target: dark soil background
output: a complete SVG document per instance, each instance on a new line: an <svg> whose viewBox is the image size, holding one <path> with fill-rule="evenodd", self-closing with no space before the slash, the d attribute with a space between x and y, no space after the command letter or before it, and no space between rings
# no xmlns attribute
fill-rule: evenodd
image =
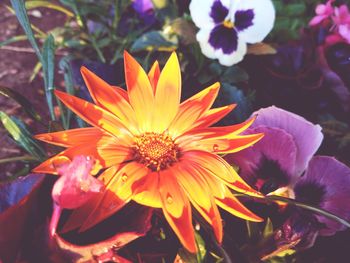
<svg viewBox="0 0 350 263"><path fill-rule="evenodd" d="M33 50L27 41L21 41L0 48L0 86L10 88L25 96L32 104L37 112L41 114L46 124L48 117L48 109L44 94L43 78L39 75L30 83L29 80L33 72L33 70L38 60ZM6 0L2 0L0 4L0 41L6 40L14 36L23 34L23 31L16 18L5 6L10 5L10 1ZM50 9L39 9L34 12L29 12L29 17L31 22L45 32L63 24L65 20L65 15ZM16 102L11 99L0 96L0 110L10 115L16 116L26 123L33 133L46 132L45 128L39 124L35 124L26 114ZM0 159L14 157L23 155L24 153L16 144L0 124ZM20 168L21 164L17 162L0 164L0 178L10 176ZM56 87L62 86L62 76L58 74L55 80Z"/></svg>

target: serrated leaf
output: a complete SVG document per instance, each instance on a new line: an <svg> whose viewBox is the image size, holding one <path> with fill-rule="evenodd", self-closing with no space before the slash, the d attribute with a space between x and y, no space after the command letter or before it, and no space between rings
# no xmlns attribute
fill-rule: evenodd
<svg viewBox="0 0 350 263"><path fill-rule="evenodd" d="M161 51L172 51L176 49L177 47L177 39L175 38L170 39L170 38L165 35L162 31L151 31L144 34L139 38L135 40L134 44L131 47L131 51L135 52L145 50L150 51L154 50Z"/></svg>
<svg viewBox="0 0 350 263"><path fill-rule="evenodd" d="M43 161L46 157L46 155L43 149L36 142L33 138L31 134L26 127L25 124L18 119L17 118L8 116L7 114L1 111L0 112L0 119L2 123L6 129L11 135L18 145L20 146L33 156L39 161Z"/></svg>
<svg viewBox="0 0 350 263"><path fill-rule="evenodd" d="M38 112L35 111L31 103L23 96L14 90L10 89L6 87L1 87L0 85L0 95L10 98L14 100L23 107L24 110L31 118L40 122L42 118L41 117Z"/></svg>

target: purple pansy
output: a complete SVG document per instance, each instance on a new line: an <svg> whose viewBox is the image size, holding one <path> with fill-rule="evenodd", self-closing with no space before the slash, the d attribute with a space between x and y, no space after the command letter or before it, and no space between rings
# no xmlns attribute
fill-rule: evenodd
<svg viewBox="0 0 350 263"><path fill-rule="evenodd" d="M326 156L314 156L322 142L323 138L320 125L316 125L293 113L272 106L255 112L257 119L247 133L263 132L266 136L253 146L240 152L225 157L229 162L238 165L240 169L240 175L251 185L265 194L281 194L307 204L326 210L346 220L350 220L350 209L347 205L350 201L350 168L333 158ZM286 222L282 228L284 240L298 237L305 242L305 238L312 240L314 235L331 235L338 231L343 230L344 226L337 222L316 214L309 216L303 211L296 211ZM293 228L288 233L284 233L286 228Z"/></svg>
<svg viewBox="0 0 350 263"><path fill-rule="evenodd" d="M212 59L218 58L221 65L230 66L242 60L247 50L247 43L254 43L261 42L271 30L273 26L275 17L275 11L271 0L252 0L248 1L236 0L192 0L190 6L191 15L194 22L200 29L197 35L197 39L201 47L203 54Z"/></svg>
<svg viewBox="0 0 350 263"><path fill-rule="evenodd" d="M155 22L154 8L153 4L151 0L133 0L132 2L132 6L135 11L142 20L144 20L145 24L148 25L149 25Z"/></svg>

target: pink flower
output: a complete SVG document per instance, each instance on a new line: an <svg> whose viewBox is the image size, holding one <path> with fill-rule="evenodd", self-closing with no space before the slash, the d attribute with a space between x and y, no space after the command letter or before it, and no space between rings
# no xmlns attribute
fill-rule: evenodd
<svg viewBox="0 0 350 263"><path fill-rule="evenodd" d="M335 8L334 13L333 21L336 27L339 34L340 35L349 43L350 43L350 13L348 7L345 5L343 5L338 8Z"/></svg>
<svg viewBox="0 0 350 263"><path fill-rule="evenodd" d="M314 26L319 24L326 19L331 17L334 11L334 9L332 6L334 0L330 0L325 4L318 4L315 11L317 15L312 19L309 23L310 26Z"/></svg>
<svg viewBox="0 0 350 263"><path fill-rule="evenodd" d="M61 176L55 183L52 190L52 197L54 201L54 209L50 225L50 232L52 236L55 234L57 225L62 209L72 209L80 207L91 199L94 195L99 193L104 187L103 183L91 175L91 173L95 165L95 160L90 157L82 156L76 156L71 163L63 165L57 169L58 172Z"/></svg>
<svg viewBox="0 0 350 263"><path fill-rule="evenodd" d="M348 8L345 4L338 7L333 7L334 0L330 0L325 4L318 4L315 11L316 15L309 23L310 26L316 26L328 18L331 24L329 31L331 34L327 37L327 43L331 43L338 42L344 39L348 43L350 43L350 13Z"/></svg>

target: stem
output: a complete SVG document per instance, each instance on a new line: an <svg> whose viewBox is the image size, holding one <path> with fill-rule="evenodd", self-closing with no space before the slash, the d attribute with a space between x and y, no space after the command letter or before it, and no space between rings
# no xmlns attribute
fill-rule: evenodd
<svg viewBox="0 0 350 263"><path fill-rule="evenodd" d="M293 199L273 195L269 196L261 197L254 197L241 193L235 193L234 195L240 197L238 196L244 197L255 200L258 199L269 202L275 202L277 201L286 203L303 209L311 211L326 217L330 219L338 222L349 228L350 228L350 222L347 221L323 209L311 206L297 201Z"/></svg>

